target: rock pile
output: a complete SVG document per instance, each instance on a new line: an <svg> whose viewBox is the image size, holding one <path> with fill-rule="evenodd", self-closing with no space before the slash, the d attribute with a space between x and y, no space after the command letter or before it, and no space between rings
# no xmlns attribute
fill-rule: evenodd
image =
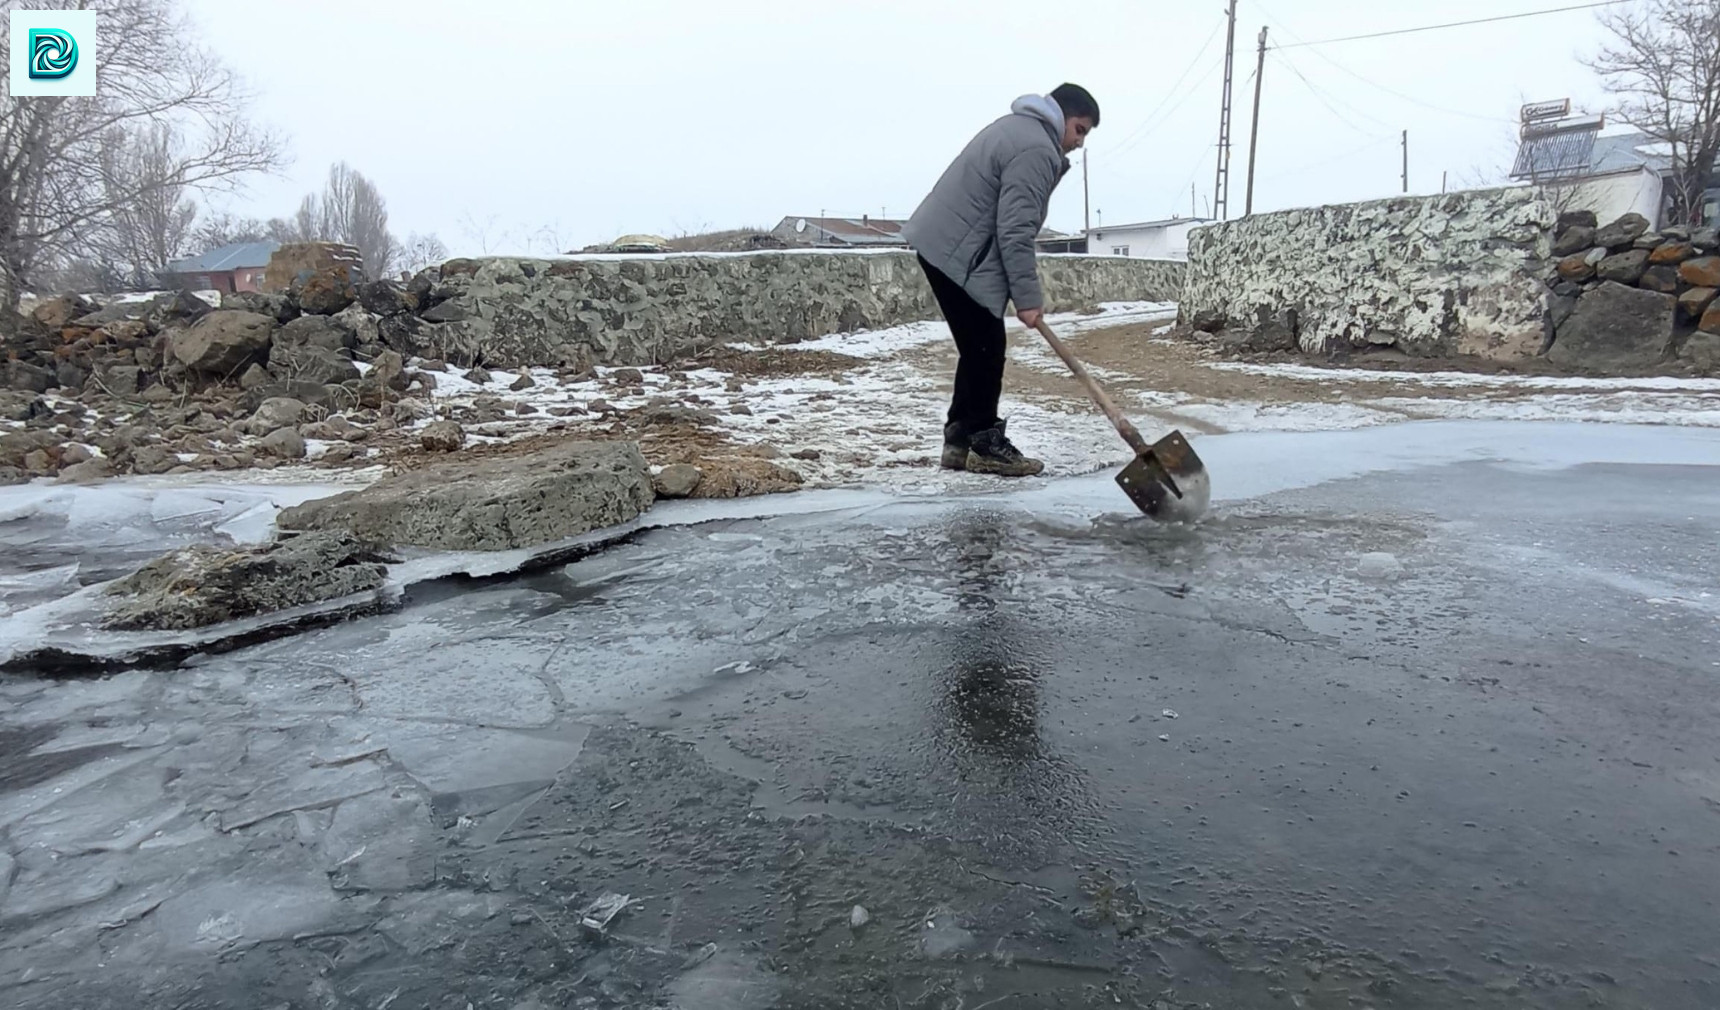
<svg viewBox="0 0 1720 1010"><path fill-rule="evenodd" d="M1653 233L1648 220L1634 212L1601 227L1594 212L1580 211L1561 215L1554 233L1555 266L1549 306L1550 342L1545 354L1553 363L1573 369L1615 374L1654 370L1680 363L1700 372L1714 373L1720 362L1720 232L1671 227Z"/></svg>

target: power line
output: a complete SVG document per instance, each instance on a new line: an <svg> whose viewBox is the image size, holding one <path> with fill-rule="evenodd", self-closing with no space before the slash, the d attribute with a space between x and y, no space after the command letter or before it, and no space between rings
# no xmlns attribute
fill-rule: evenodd
<svg viewBox="0 0 1720 1010"><path fill-rule="evenodd" d="M1387 86L1352 70L1315 48L1313 55L1335 69L1374 89L1421 108L1447 115L1482 122L1516 125L1516 119L1459 111L1435 105ZM1261 9L1268 21L1293 40L1299 40L1300 36L1293 32L1269 12ZM1298 41L1291 48L1318 44Z"/></svg>
<svg viewBox="0 0 1720 1010"><path fill-rule="evenodd" d="M1317 46L1395 36L1458 27L1491 23L1619 5L1633 0L1601 0L1591 3L1463 21L1431 25L1308 42L1300 42L1273 47L1278 49Z"/></svg>
<svg viewBox="0 0 1720 1010"><path fill-rule="evenodd" d="M1189 64L1173 84L1165 93L1165 98L1151 111L1145 116L1137 128L1125 137L1112 153L1120 153L1122 149L1142 133L1165 106L1170 103L1177 90L1199 63L1226 22L1220 20ZM1195 88L1205 81L1203 76L1202 81L1196 83Z"/></svg>
<svg viewBox="0 0 1720 1010"><path fill-rule="evenodd" d="M1276 59L1305 85L1311 95L1347 127L1362 136L1374 136L1356 126L1350 119L1365 120L1383 128L1390 128L1390 124L1328 94L1314 85L1302 72L1299 68L1282 53L1276 53ZM1343 105L1349 112L1348 117L1336 107L1334 103Z"/></svg>

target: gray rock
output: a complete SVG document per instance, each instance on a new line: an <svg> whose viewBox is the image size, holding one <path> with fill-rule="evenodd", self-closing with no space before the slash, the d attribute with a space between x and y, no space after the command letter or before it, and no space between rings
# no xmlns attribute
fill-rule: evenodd
<svg viewBox="0 0 1720 1010"><path fill-rule="evenodd" d="M275 397L264 401L256 409L248 421L246 427L251 434L258 436L266 435L280 429L295 426L301 422L308 408L306 403L297 399L288 397Z"/></svg>
<svg viewBox="0 0 1720 1010"><path fill-rule="evenodd" d="M148 332L157 333L165 329L191 325L212 311L211 305L189 291L181 291L160 295L146 304L140 317Z"/></svg>
<svg viewBox="0 0 1720 1010"><path fill-rule="evenodd" d="M1650 231L1637 238L1633 244L1633 248L1641 250L1654 250L1664 243L1664 236L1660 233Z"/></svg>
<svg viewBox="0 0 1720 1010"><path fill-rule="evenodd" d="M414 422L429 416L431 412L428 406L414 398L403 398L392 404L391 413L394 420L403 424Z"/></svg>
<svg viewBox="0 0 1720 1010"><path fill-rule="evenodd" d="M1702 372L1713 373L1720 369L1720 334L1698 332L1690 336L1685 342L1679 353L1679 358L1689 362Z"/></svg>
<svg viewBox="0 0 1720 1010"><path fill-rule="evenodd" d="M6 465L0 465L0 486L10 486L29 482L31 478L27 472L17 467Z"/></svg>
<svg viewBox="0 0 1720 1010"><path fill-rule="evenodd" d="M181 464L175 453L164 446L152 445L135 448L130 455L132 472L142 475L163 475Z"/></svg>
<svg viewBox="0 0 1720 1010"><path fill-rule="evenodd" d="M134 365L110 365L98 371L98 378L102 388L117 396L134 396L138 394L142 385L142 369Z"/></svg>
<svg viewBox="0 0 1720 1010"><path fill-rule="evenodd" d="M1640 214L1628 213L1611 224L1597 230L1593 239L1596 245L1610 249L1629 248L1635 241L1649 230L1650 222Z"/></svg>
<svg viewBox="0 0 1720 1010"><path fill-rule="evenodd" d="M1689 241L1699 249L1705 251L1712 251L1720 247L1720 231L1713 228L1703 228L1695 231L1691 234Z"/></svg>
<svg viewBox="0 0 1720 1010"><path fill-rule="evenodd" d="M1552 251L1555 256L1563 257L1579 254L1594 245L1595 228L1581 226L1573 226L1558 237L1553 244Z"/></svg>
<svg viewBox="0 0 1720 1010"><path fill-rule="evenodd" d="M90 452L84 445L77 443L71 443L62 450L60 460L62 467L74 465L89 461L94 458Z"/></svg>
<svg viewBox="0 0 1720 1010"><path fill-rule="evenodd" d="M241 372L248 364L266 359L277 325L272 317L237 310L215 310L185 329L173 331L169 341L169 355L189 370L220 377Z"/></svg>
<svg viewBox="0 0 1720 1010"><path fill-rule="evenodd" d="M1555 222L1555 235L1561 235L1574 228L1581 227L1592 230L1598 228L1599 223L1596 213L1591 210L1574 210L1561 213Z"/></svg>
<svg viewBox="0 0 1720 1010"><path fill-rule="evenodd" d="M267 385L272 379L271 375L263 366L254 363L249 366L240 379L240 387L245 390L252 390Z"/></svg>
<svg viewBox="0 0 1720 1010"><path fill-rule="evenodd" d="M306 456L307 448L304 438L293 428L281 428L264 437L259 446L260 451L268 456L281 459L293 460L302 459Z"/></svg>
<svg viewBox="0 0 1720 1010"><path fill-rule="evenodd" d="M69 325L72 321L91 314L96 311L96 306L87 299L75 294L66 294L46 300L37 304L30 313L31 317L51 330L57 331Z"/></svg>
<svg viewBox="0 0 1720 1010"><path fill-rule="evenodd" d="M283 344L295 347L316 347L332 351L350 351L358 344L354 330L338 317L312 315L295 318L281 327L274 340L276 347Z"/></svg>
<svg viewBox="0 0 1720 1010"><path fill-rule="evenodd" d="M47 369L17 360L5 361L4 378L4 388L42 393L58 385L57 375Z"/></svg>
<svg viewBox="0 0 1720 1010"><path fill-rule="evenodd" d="M50 412L46 403L39 394L26 391L0 390L0 420L24 422L38 416L44 416Z"/></svg>
<svg viewBox="0 0 1720 1010"><path fill-rule="evenodd" d="M1674 225L1661 229L1661 233L1664 239L1669 241L1686 242L1690 240L1692 231L1688 226Z"/></svg>
<svg viewBox="0 0 1720 1010"><path fill-rule="evenodd" d="M66 395L75 395L83 391L90 378L90 374L86 369L71 361L61 361L56 370L56 378L58 386L62 393Z"/></svg>
<svg viewBox="0 0 1720 1010"><path fill-rule="evenodd" d="M639 369L633 368L623 368L615 370L609 377L612 383L623 386L635 386L642 385L644 381L643 373Z"/></svg>
<svg viewBox="0 0 1720 1010"><path fill-rule="evenodd" d="M473 383L482 385L491 382L493 377L490 372L481 367L474 367L465 374L464 378Z"/></svg>
<svg viewBox="0 0 1720 1010"><path fill-rule="evenodd" d="M295 345L277 341L270 350L268 372L277 379L288 381L297 380L327 385L360 379L361 373L353 362L338 352L319 345Z"/></svg>
<svg viewBox="0 0 1720 1010"><path fill-rule="evenodd" d="M1606 282L1583 295L1571 316L1560 329L1547 357L1560 366L1605 374L1653 367L1663 361L1673 338L1673 323L1677 300L1671 295L1628 287L1615 282Z"/></svg>
<svg viewBox="0 0 1720 1010"><path fill-rule="evenodd" d="M402 355L395 351L389 350L377 356L372 365L370 376L381 386L398 391L404 390L406 386L405 375L405 363Z"/></svg>
<svg viewBox="0 0 1720 1010"><path fill-rule="evenodd" d="M405 291L399 286L387 280L376 280L364 284L358 287L358 303L367 311L379 316L389 316L408 311L409 305Z"/></svg>
<svg viewBox="0 0 1720 1010"><path fill-rule="evenodd" d="M53 458L43 449L35 449L25 454L22 461L23 469L32 474L37 475L52 473L54 469Z"/></svg>
<svg viewBox="0 0 1720 1010"><path fill-rule="evenodd" d="M503 550L551 542L631 520L651 505L653 494L649 469L635 442L567 442L533 453L506 458L471 460L458 458L385 478L370 487L286 509L276 518L279 529L346 529L366 542L454 550Z"/></svg>
<svg viewBox="0 0 1720 1010"><path fill-rule="evenodd" d="M311 533L265 544L232 549L195 545L158 558L108 588L107 595L115 598L102 623L110 630L189 630L333 600L377 589L386 579L385 559L344 533Z"/></svg>
<svg viewBox="0 0 1720 1010"><path fill-rule="evenodd" d="M1555 295L1549 302L1549 311L1551 323L1555 331L1565 323L1574 312L1578 303L1578 298L1574 296Z"/></svg>
<svg viewBox="0 0 1720 1010"><path fill-rule="evenodd" d="M1597 276L1603 280L1612 281L1634 286L1647 269L1650 252L1646 250L1637 249L1606 257L1598 264L1596 270Z"/></svg>
<svg viewBox="0 0 1720 1010"><path fill-rule="evenodd" d="M655 491L659 497L667 499L683 499L691 496L704 476L702 471L696 466L688 464L673 464L663 468L653 479Z"/></svg>
<svg viewBox="0 0 1720 1010"><path fill-rule="evenodd" d="M451 420L441 420L426 426L420 435L420 443L427 451L448 452L459 450L465 443L465 432L459 424Z"/></svg>
<svg viewBox="0 0 1720 1010"><path fill-rule="evenodd" d="M93 458L64 467L58 477L59 483L89 483L107 479L113 477L113 469L110 461L104 458Z"/></svg>
<svg viewBox="0 0 1720 1010"><path fill-rule="evenodd" d="M509 387L509 390L517 392L532 388L537 384L528 372L522 371L519 376Z"/></svg>
<svg viewBox="0 0 1720 1010"><path fill-rule="evenodd" d="M299 317L298 310L285 295L259 292L240 292L236 293L223 293L220 308L247 311L272 317L283 324Z"/></svg>

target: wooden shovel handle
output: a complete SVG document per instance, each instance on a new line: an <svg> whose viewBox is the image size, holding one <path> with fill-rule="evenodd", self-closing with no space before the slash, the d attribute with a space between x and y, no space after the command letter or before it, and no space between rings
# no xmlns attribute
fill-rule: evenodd
<svg viewBox="0 0 1720 1010"><path fill-rule="evenodd" d="M1071 371L1137 455L1144 456L1150 452L1150 448L1133 424L1124 416L1116 405L1056 335L1042 317L1036 328Z"/></svg>

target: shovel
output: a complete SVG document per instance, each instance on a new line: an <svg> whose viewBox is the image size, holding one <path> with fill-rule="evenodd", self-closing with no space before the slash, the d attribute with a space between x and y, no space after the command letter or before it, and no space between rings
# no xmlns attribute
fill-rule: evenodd
<svg viewBox="0 0 1720 1010"><path fill-rule="evenodd" d="M1150 446L1042 318L1036 328L1072 372L1135 453L1135 458L1116 476L1116 481L1142 512L1153 518L1168 522L1192 522L1204 514L1209 503L1210 482L1204 465L1181 432L1176 429Z"/></svg>

